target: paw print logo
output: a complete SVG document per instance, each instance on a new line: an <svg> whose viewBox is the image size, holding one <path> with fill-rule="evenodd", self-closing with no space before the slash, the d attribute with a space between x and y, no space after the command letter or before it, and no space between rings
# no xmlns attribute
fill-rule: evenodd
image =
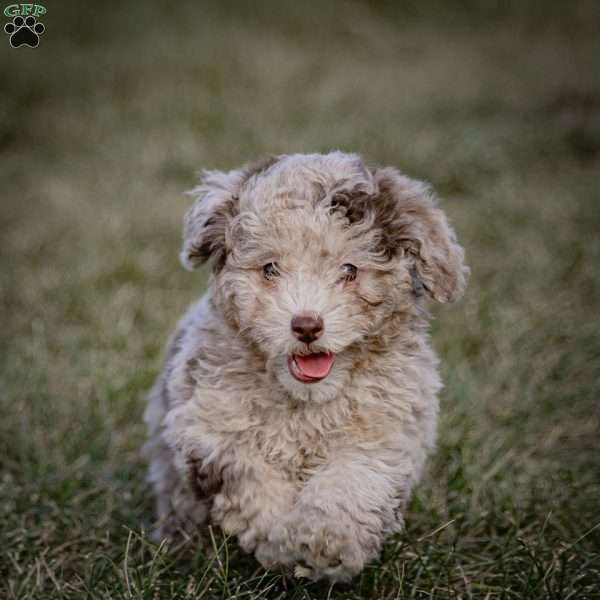
<svg viewBox="0 0 600 600"><path fill-rule="evenodd" d="M39 42L39 36L44 33L45 28L42 23L37 21L35 17L30 15L24 19L20 16L16 16L11 23L7 23L4 28L5 33L10 34L10 45L14 48L24 45L34 48L38 46Z"/></svg>

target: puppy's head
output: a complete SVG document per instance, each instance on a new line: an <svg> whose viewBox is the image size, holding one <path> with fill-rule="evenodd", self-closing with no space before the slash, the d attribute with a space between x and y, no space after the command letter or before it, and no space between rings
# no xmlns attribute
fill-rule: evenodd
<svg viewBox="0 0 600 600"><path fill-rule="evenodd" d="M267 372L297 398L319 401L334 397L368 353L379 352L390 340L412 326L424 293L441 302L452 302L461 296L469 274L463 262L463 253L442 211L436 207L428 188L420 182L408 179L392 168L368 169L357 155L333 153L326 155L297 155L283 156L227 173L205 172L201 185L192 192L197 200L185 217L182 263L191 270L208 261L213 265L215 304L232 327L264 359Z"/></svg>

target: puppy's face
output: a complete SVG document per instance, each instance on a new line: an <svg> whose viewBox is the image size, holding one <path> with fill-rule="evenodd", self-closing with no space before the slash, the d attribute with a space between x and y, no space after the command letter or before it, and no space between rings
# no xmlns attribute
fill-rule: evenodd
<svg viewBox="0 0 600 600"><path fill-rule="evenodd" d="M465 283L466 271L462 264L462 254L442 213L436 209L422 184L408 180L392 170L368 171L357 156L336 153L328 155L299 155L282 157L263 165L225 174L209 172L196 192L199 198L186 217L183 260L188 267L212 258L215 275L215 304L241 337L264 359L266 372L298 399L320 401L332 398L350 381L353 369L358 368L370 352L380 352L388 340L410 324L422 289L443 302L459 296Z"/></svg>
<svg viewBox="0 0 600 600"><path fill-rule="evenodd" d="M230 321L265 357L267 370L296 397L331 397L349 378L351 369L360 358L362 342L370 335L376 335L384 319L392 314L395 308L406 307L411 294L410 277L406 269L382 258L378 253L372 232L348 226L347 220L325 203L315 203L291 194L278 201L271 196L260 198L250 193L239 198L243 206L225 265L217 276L218 304L223 307Z"/></svg>

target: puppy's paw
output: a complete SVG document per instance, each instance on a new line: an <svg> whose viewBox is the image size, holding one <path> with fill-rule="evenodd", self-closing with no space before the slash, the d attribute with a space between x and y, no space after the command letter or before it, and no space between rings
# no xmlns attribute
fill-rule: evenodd
<svg viewBox="0 0 600 600"><path fill-rule="evenodd" d="M353 526L347 523L324 521L322 514L320 519L308 519L300 523L294 534L294 542L296 553L299 558L299 565L304 572L307 566L312 572L311 579L319 578L325 575L331 579L342 580L348 580L362 569L364 565L364 555L359 546Z"/></svg>
<svg viewBox="0 0 600 600"><path fill-rule="evenodd" d="M298 511L273 531L269 538L270 544L278 549L282 564L285 560L288 566L292 563L296 577L305 577L316 580L325 576L334 581L348 581L362 570L366 562L376 556L381 543L377 536L367 531L344 515L330 516L319 510L314 509L306 511Z"/></svg>

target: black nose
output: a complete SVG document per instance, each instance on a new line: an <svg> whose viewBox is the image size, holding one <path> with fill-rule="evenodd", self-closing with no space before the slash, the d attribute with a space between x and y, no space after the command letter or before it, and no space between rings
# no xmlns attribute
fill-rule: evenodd
<svg viewBox="0 0 600 600"><path fill-rule="evenodd" d="M291 321L291 328L294 335L298 340L308 344L319 338L322 334L324 325L321 317L311 314L305 314L307 313L294 316Z"/></svg>

